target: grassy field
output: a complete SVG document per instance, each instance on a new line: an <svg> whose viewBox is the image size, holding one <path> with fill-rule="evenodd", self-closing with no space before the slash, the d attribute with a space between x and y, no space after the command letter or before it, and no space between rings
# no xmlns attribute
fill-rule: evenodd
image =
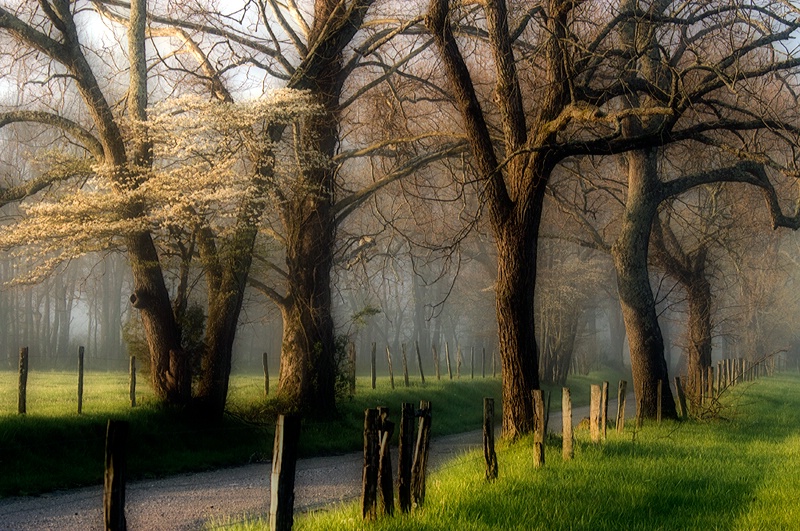
<svg viewBox="0 0 800 531"><path fill-rule="evenodd" d="M87 372L84 379L83 415L77 415L77 375L71 372L31 372L28 379L27 415L17 416L17 373L0 371L0 496L37 494L52 490L102 482L105 428L108 418L130 421L129 474L132 478L157 477L178 473L244 464L272 458L275 401L263 397L263 375L239 375L232 378L227 415L221 424L212 424L187 419L175 412L159 408L148 385L140 380L137 390L137 408L130 408L127 375L121 373ZM355 398L341 402L339 417L323 421L305 421L301 438L302 456L342 453L359 449L363 442L363 409L384 404L397 414L403 401L432 400L435 410L434 433L440 435L479 428L481 421L481 400L484 395L499 398L500 382L493 378L471 380L431 382L391 391L388 378L378 380L377 390L370 389L367 377L359 380Z"/></svg>
<svg viewBox="0 0 800 531"><path fill-rule="evenodd" d="M641 430L620 435L610 431L606 443L591 445L587 431L577 432L576 459L565 463L560 456L560 440L549 440L545 468L533 470L530 438L512 445L502 444L499 450L499 479L489 485L483 478L483 459L480 452L468 454L437 471L429 479L425 506L410 516L383 517L373 524L361 521L358 504L348 504L337 509L299 516L295 530L359 529L380 530L485 530L542 529L711 530L796 529L800 516L800 392L800 376L784 375L737 387L726 398L722 418L709 421L666 422L660 426L646 424ZM262 529L265 522L252 522L232 529Z"/></svg>
<svg viewBox="0 0 800 531"><path fill-rule="evenodd" d="M0 496L29 495L101 482L106 422L110 418L127 420L130 424L128 469L130 478L159 477L177 473L238 465L271 459L273 441L275 401L263 397L263 375L237 375L232 378L226 415L222 423L210 424L188 419L178 413L158 407L147 383L139 379L136 408L129 408L128 375L114 372L86 372L84 379L83 415L77 415L77 375L72 372L29 372L26 416L17 415L17 373L0 371ZM338 418L304 421L301 439L301 456L337 454L361 449L363 442L363 412L367 407L388 406L392 415L398 415L402 402L432 401L433 410L433 435L438 436L481 428L482 418L482 397L495 397L499 415L500 383L498 378L427 381L425 385L412 381L409 388L402 387L402 380L393 391L387 378L379 378L377 389L371 390L368 377L359 378L355 398L340 402ZM611 373L596 373L572 380L574 404L588 404L589 383L617 377ZM553 410L560 408L560 399L554 399ZM271 389L278 387L274 380Z"/></svg>

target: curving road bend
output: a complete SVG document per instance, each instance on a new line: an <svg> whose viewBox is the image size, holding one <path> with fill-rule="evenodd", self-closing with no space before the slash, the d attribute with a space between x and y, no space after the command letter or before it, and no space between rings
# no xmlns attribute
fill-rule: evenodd
<svg viewBox="0 0 800 531"><path fill-rule="evenodd" d="M126 513L129 530L178 531L201 529L206 522L235 521L246 516L268 514L271 463L263 463L129 483L126 488ZM0 531L90 531L103 529L102 485L72 490L55 492L36 497L0 498ZM297 464L295 510L299 512L357 498L360 494L363 456L360 452L347 455L302 459ZM434 469L456 456L482 445L482 431L473 431L434 439L431 445L430 466ZM588 407L574 409L573 420L575 424L588 414ZM561 420L560 413L553 413L549 427L560 430ZM627 400L626 417L634 415L633 400ZM609 417L616 411L616 400L609 402Z"/></svg>

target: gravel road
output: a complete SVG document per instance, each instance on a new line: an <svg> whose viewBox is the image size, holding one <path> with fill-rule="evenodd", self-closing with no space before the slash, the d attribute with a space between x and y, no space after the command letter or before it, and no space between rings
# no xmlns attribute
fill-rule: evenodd
<svg viewBox="0 0 800 531"><path fill-rule="evenodd" d="M268 514L270 462L159 479L130 482L126 488L126 512L129 530L177 531L201 529L206 521L236 520L247 515ZM0 531L89 531L102 529L102 485L72 490L55 492L36 497L0 498ZM305 511L360 496L362 453L352 453L346 455L305 459L298 461L296 481L296 511ZM430 465L433 469L456 456L482 445L482 435L480 430L433 439L431 446ZM588 414L588 407L574 409L573 417L575 424ZM554 413L550 421L551 429L561 429L560 413ZM629 419L635 413L629 400L626 415ZM616 411L616 401L609 404L609 415Z"/></svg>

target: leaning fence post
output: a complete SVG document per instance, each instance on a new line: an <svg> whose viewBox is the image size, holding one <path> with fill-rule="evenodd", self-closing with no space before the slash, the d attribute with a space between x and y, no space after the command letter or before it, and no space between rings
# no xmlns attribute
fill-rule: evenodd
<svg viewBox="0 0 800 531"><path fill-rule="evenodd" d="M624 429L626 400L627 381L623 380L620 380L618 386L618 403L616 421L616 429L617 433L623 433Z"/></svg>
<svg viewBox="0 0 800 531"><path fill-rule="evenodd" d="M377 515L377 491L379 460L379 453L378 430L377 426L378 418L378 409L365 409L364 432L364 455L362 479L362 519L374 520Z"/></svg>
<svg viewBox="0 0 800 531"><path fill-rule="evenodd" d="M680 377L675 377L674 380L676 388L676 393L678 396L678 404L680 408L680 413L682 418L688 418L688 412L685 394L681 382Z"/></svg>
<svg viewBox="0 0 800 531"><path fill-rule="evenodd" d="M419 345L417 341L415 341L415 345L416 353L417 360L421 383L423 384L425 383L425 379L423 369L421 355Z"/></svg>
<svg viewBox="0 0 800 531"><path fill-rule="evenodd" d="M131 408L136 407L136 358L133 356L130 357L129 376L129 393Z"/></svg>
<svg viewBox="0 0 800 531"><path fill-rule="evenodd" d="M107 426L105 453L104 493L103 499L105 531L122 531L126 530L125 505L126 447L128 435L128 422L109 419Z"/></svg>
<svg viewBox="0 0 800 531"><path fill-rule="evenodd" d="M420 401L418 432L412 469L412 504L420 508L424 504L426 481L426 473L428 456L430 444L431 420L431 403L427 401Z"/></svg>
<svg viewBox="0 0 800 531"><path fill-rule="evenodd" d="M601 410L600 414L601 432L602 439L606 441L607 435L607 420L608 412L609 390L609 382L605 381L602 383L601 398Z"/></svg>
<svg viewBox="0 0 800 531"><path fill-rule="evenodd" d="M78 396L77 413L82 415L83 394L84 382L84 347L79 345L78 356L78 387L77 392Z"/></svg>
<svg viewBox="0 0 800 531"><path fill-rule="evenodd" d="M18 413L22 415L26 414L26 396L28 372L28 347L23 347L20 349L19 360L18 396Z"/></svg>
<svg viewBox="0 0 800 531"><path fill-rule="evenodd" d="M293 525L294 490L296 466L301 423L299 415L280 415L277 420L275 433L271 479L270 506L270 515L269 519L271 531L290 531Z"/></svg>
<svg viewBox="0 0 800 531"><path fill-rule="evenodd" d="M399 437L398 460L398 496L401 512L406 513L410 512L412 506L411 497L411 484L413 452L413 430L414 416L413 405L410 403L402 403L401 420Z"/></svg>
<svg viewBox="0 0 800 531"><path fill-rule="evenodd" d="M571 393L569 387L562 387L562 456L564 460L568 460L572 459L574 455L573 444L572 407L571 400Z"/></svg>
<svg viewBox="0 0 800 531"><path fill-rule="evenodd" d="M449 343L447 341L445 344L445 351L446 365L448 373L449 380L453 380L453 374L451 364L451 360L449 347Z"/></svg>
<svg viewBox="0 0 800 531"><path fill-rule="evenodd" d="M377 483L379 489L381 505L380 503L381 514L392 516L394 513L394 495L393 490L394 484L391 464L390 441L393 434L395 425L388 418L389 413L388 408L383 407L379 407L378 434L378 440L379 446Z"/></svg>
<svg viewBox="0 0 800 531"><path fill-rule="evenodd" d="M485 477L487 481L492 481L498 477L498 463L494 443L494 398L484 398L483 433L483 447L486 466Z"/></svg>

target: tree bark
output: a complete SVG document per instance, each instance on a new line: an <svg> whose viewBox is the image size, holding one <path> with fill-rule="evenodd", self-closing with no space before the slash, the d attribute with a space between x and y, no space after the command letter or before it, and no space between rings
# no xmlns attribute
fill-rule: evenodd
<svg viewBox="0 0 800 531"><path fill-rule="evenodd" d="M648 273L648 249L651 229L661 198L657 176L657 149L650 149L625 154L628 165L628 195L621 229L618 237L612 248L612 254L616 271L619 297L629 343L634 390L637 398L638 416L655 419L657 412L657 381L668 380L668 370L664 355L664 343L655 308L655 302ZM676 413L674 400L668 386L664 390L662 414L668 418L676 418Z"/></svg>

